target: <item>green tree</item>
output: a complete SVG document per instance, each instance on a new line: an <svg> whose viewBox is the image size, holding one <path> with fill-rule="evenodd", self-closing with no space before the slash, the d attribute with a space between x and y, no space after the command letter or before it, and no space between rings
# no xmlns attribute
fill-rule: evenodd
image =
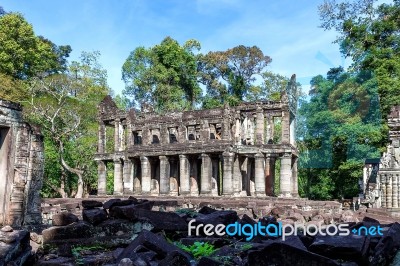
<svg viewBox="0 0 400 266"><path fill-rule="evenodd" d="M24 18L20 13L8 13L0 16L0 72L16 79L26 79L40 75L45 75L55 73L62 71L65 63L65 59L71 50L69 46L56 46L50 41L42 37L39 37L34 34L33 28Z"/></svg>
<svg viewBox="0 0 400 266"><path fill-rule="evenodd" d="M49 152L49 162L46 161L45 170L45 177L49 179L45 184L45 192L54 191L64 197L69 196L81 197L95 187L96 166L93 161L93 155L96 151L97 135L98 124L96 119L98 103L110 92L105 82L106 74L97 61L100 54L96 53L83 53L80 62L72 62L70 71L64 74L55 74L42 78L33 78L29 87L30 100L25 103L25 110L27 118L32 122L40 125L46 138L45 153ZM57 164L54 162L58 158Z"/></svg>
<svg viewBox="0 0 400 266"><path fill-rule="evenodd" d="M137 107L146 108L149 106L154 106L155 110L161 112L175 109L180 110L193 109L201 94L201 90L197 82L197 66L195 50L200 48L199 42L193 40L189 40L182 46L174 39L167 37L160 44L150 48L139 47L132 51L122 67L122 77L126 86L123 95L133 98L134 102Z"/></svg>
<svg viewBox="0 0 400 266"><path fill-rule="evenodd" d="M251 90L255 91L254 84L257 75L261 75L267 66L271 61L270 57L265 55L257 46L248 47L240 45L233 48L223 51L210 52L205 55L199 56L200 82L206 86L207 94L203 100L203 107L214 107L223 105L225 103L235 105L244 100L245 100ZM254 97L254 92L251 96Z"/></svg>
<svg viewBox="0 0 400 266"><path fill-rule="evenodd" d="M389 4L385 3L377 5L375 0L367 0L347 1L337 2L333 0L329 0L319 6L319 10L323 28L327 30L335 29L339 34L336 42L340 44L340 48L343 55L352 59L354 63L352 69L359 70L369 70L374 72L379 86L379 93L383 117L389 113L391 106L400 104L400 96L398 92L400 85L400 49L399 51L400 37L399 33L400 27L400 1L396 0Z"/></svg>
<svg viewBox="0 0 400 266"><path fill-rule="evenodd" d="M317 76L311 80L310 100L308 102L302 101L300 105L298 126L300 157L300 180L303 180L303 191L307 197L318 199L326 199L357 196L358 191L358 181L362 174L362 164L365 159L379 157L379 150L381 139L381 117L380 113L376 78L369 72L361 72L357 74L348 73L339 68L329 70L327 77Z"/></svg>

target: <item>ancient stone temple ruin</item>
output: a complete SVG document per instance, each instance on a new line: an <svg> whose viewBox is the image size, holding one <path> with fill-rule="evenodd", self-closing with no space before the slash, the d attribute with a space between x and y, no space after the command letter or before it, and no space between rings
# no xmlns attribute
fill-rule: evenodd
<svg viewBox="0 0 400 266"><path fill-rule="evenodd" d="M43 146L42 136L39 131L22 120L22 109L18 104L3 100L0 100L0 224L7 224L16 225L41 223L40 197L39 193L42 186L42 180L44 167Z"/></svg>
<svg viewBox="0 0 400 266"><path fill-rule="evenodd" d="M400 216L400 135L400 106L393 106L388 117L389 137L389 143L387 146L387 151L383 153L382 157L378 160L374 159L367 159L364 168L363 179L360 183L362 191L360 196L361 202L371 207L380 207L385 208L395 216Z"/></svg>
<svg viewBox="0 0 400 266"><path fill-rule="evenodd" d="M98 162L98 195L106 195L107 171L107 164L113 164L114 186L112 195L162 195L175 196L179 195L196 196L200 195L217 196L282 196L289 197L298 195L297 178L297 163L298 153L295 140L295 108L291 108L291 102L286 91L280 101L274 102L269 101L244 103L234 107L227 106L216 109L178 112L172 112L162 115L153 112L123 111L118 109L110 96L106 97L99 106L99 131L98 152L94 159ZM275 177L275 164L280 160L279 194L274 191ZM107 147L106 133L110 127L113 129L114 147Z"/></svg>

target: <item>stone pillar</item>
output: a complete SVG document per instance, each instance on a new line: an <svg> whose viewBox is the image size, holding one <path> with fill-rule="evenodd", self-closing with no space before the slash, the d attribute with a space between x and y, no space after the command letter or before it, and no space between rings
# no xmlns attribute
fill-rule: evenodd
<svg viewBox="0 0 400 266"><path fill-rule="evenodd" d="M392 206L392 174L388 174L387 176L386 185L386 198L387 198L386 202L386 206L387 208L391 208Z"/></svg>
<svg viewBox="0 0 400 266"><path fill-rule="evenodd" d="M240 115L240 111L238 111L236 112L235 121L235 143L238 145L242 144L241 143L241 130Z"/></svg>
<svg viewBox="0 0 400 266"><path fill-rule="evenodd" d="M181 195L190 194L190 174L189 170L190 170L189 166L189 162L187 156L185 155L179 155L180 163L180 185L179 192Z"/></svg>
<svg viewBox="0 0 400 266"><path fill-rule="evenodd" d="M206 119L201 122L200 137L201 141L208 141L210 138L210 128L208 120L207 121Z"/></svg>
<svg viewBox="0 0 400 266"><path fill-rule="evenodd" d="M393 208L397 208L399 207L398 202L398 175L396 174L393 175L392 184L392 206Z"/></svg>
<svg viewBox="0 0 400 266"><path fill-rule="evenodd" d="M123 193L126 195L133 194L133 166L132 161L128 158L124 161L123 170Z"/></svg>
<svg viewBox="0 0 400 266"><path fill-rule="evenodd" d="M266 195L270 196L274 196L275 175L275 157L270 156L272 155L267 155L265 161L265 185Z"/></svg>
<svg viewBox="0 0 400 266"><path fill-rule="evenodd" d="M290 143L290 112L289 110L285 110L283 111L282 112L282 139L281 143Z"/></svg>
<svg viewBox="0 0 400 266"><path fill-rule="evenodd" d="M292 171L291 166L292 161L291 154L284 154L281 158L280 180L280 196L286 197L290 197L292 189L291 180Z"/></svg>
<svg viewBox="0 0 400 266"><path fill-rule="evenodd" d="M265 196L265 188L264 165L264 161L265 159L264 154L260 153L256 153L258 154L255 154L255 190L256 196Z"/></svg>
<svg viewBox="0 0 400 266"><path fill-rule="evenodd" d="M206 154L203 153L201 156L202 160L201 171L201 177L200 194L211 194L211 183L212 167L210 155Z"/></svg>
<svg viewBox="0 0 400 266"><path fill-rule="evenodd" d="M160 194L165 194L163 195L169 194L170 190L170 170L168 158L165 156L159 156L160 166Z"/></svg>
<svg viewBox="0 0 400 266"><path fill-rule="evenodd" d="M298 195L298 170L297 168L298 158L296 157L292 159L292 181L291 179L292 184L292 188L291 195L297 197Z"/></svg>
<svg viewBox="0 0 400 266"><path fill-rule="evenodd" d="M233 163L234 153L228 152L227 151L222 154L223 156L223 181L222 183L223 187L222 194L225 195L232 195L233 193Z"/></svg>
<svg viewBox="0 0 400 266"><path fill-rule="evenodd" d="M289 131L290 137L289 136L290 142L290 144L293 144L291 145L296 146L296 120L293 114L292 116L291 114L290 119L290 133Z"/></svg>
<svg viewBox="0 0 400 266"><path fill-rule="evenodd" d="M383 208L386 207L386 174L380 174L381 188L382 192L381 197L382 197L381 201L381 205Z"/></svg>
<svg viewBox="0 0 400 266"><path fill-rule="evenodd" d="M122 163L120 159L116 159L118 160L114 160L114 190L113 195L123 195L123 180L122 167Z"/></svg>
<svg viewBox="0 0 400 266"><path fill-rule="evenodd" d="M238 154L237 153L234 157L233 168L233 192L236 194L240 193L242 190L242 176L240 166L240 159Z"/></svg>
<svg viewBox="0 0 400 266"><path fill-rule="evenodd" d="M178 134L177 138L179 143L183 143L187 142L187 129L184 125L180 124L182 125L179 125L178 130Z"/></svg>
<svg viewBox="0 0 400 266"><path fill-rule="evenodd" d="M99 125L98 138L98 153L105 153L106 151L106 127L103 121L100 121Z"/></svg>
<svg viewBox="0 0 400 266"><path fill-rule="evenodd" d="M125 134L126 130L125 130L126 128L121 124L123 123L120 123L120 127L119 132L120 136L119 137L120 141L120 145L119 150L122 151L126 149L126 138Z"/></svg>
<svg viewBox="0 0 400 266"><path fill-rule="evenodd" d="M145 194L149 194L151 191L151 172L150 163L148 158L144 156L142 156L140 157L141 165L141 169L142 187L142 193Z"/></svg>
<svg viewBox="0 0 400 266"><path fill-rule="evenodd" d="M222 134L221 138L224 140L231 140L231 135L230 120L229 122L230 116L230 111L228 106L226 104L224 107L223 114L224 112L222 123Z"/></svg>
<svg viewBox="0 0 400 266"><path fill-rule="evenodd" d="M121 142L120 135L120 126L121 120L119 119L115 119L114 124L114 151L116 152L120 151L120 140Z"/></svg>
<svg viewBox="0 0 400 266"><path fill-rule="evenodd" d="M259 145L264 144L264 118L263 109L260 107L257 108L256 123L256 139L255 143Z"/></svg>
<svg viewBox="0 0 400 266"><path fill-rule="evenodd" d="M107 178L106 163L103 161L98 161L98 191L97 195L101 196L106 195L106 188Z"/></svg>

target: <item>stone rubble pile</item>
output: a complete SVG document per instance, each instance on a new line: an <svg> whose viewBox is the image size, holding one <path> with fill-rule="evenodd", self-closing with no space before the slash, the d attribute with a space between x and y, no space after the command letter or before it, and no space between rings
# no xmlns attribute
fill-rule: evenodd
<svg viewBox="0 0 400 266"><path fill-rule="evenodd" d="M30 237L29 232L25 230L15 230L9 226L5 226L0 229L0 266L7 265L23 265L27 261L31 254Z"/></svg>
<svg viewBox="0 0 400 266"><path fill-rule="evenodd" d="M60 213L53 217L53 226L42 231L42 240L43 248L37 251L35 265L169 265L331 265L389 265L400 247L400 223L381 212L368 211L356 212L347 210L338 215L320 211L302 211L291 206L273 207L265 217L256 217L250 212L240 216L234 210L218 210L205 206L198 211L185 209L175 212L152 211L153 201L130 198L125 200L112 199L104 203L92 200L82 202L84 209L82 213L83 220L79 220L72 213ZM348 236L332 235L305 235L301 233L286 238L256 235L251 241L246 241L245 236L207 236L202 229L199 236L188 235L188 222L196 218L195 224L229 224L237 222L242 225L260 223L265 226L272 224L292 224L296 223L328 225L333 223L338 224L348 223L349 230L380 225L384 235L364 235L352 234ZM201 246L195 251L195 245ZM207 245L210 250L206 250Z"/></svg>

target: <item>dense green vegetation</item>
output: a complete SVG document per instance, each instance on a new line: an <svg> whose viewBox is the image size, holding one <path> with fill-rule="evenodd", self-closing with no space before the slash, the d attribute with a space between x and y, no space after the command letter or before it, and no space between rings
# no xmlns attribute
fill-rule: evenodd
<svg viewBox="0 0 400 266"><path fill-rule="evenodd" d="M300 153L299 172L299 187L301 196L317 199L328 199L357 196L358 190L357 183L362 174L362 165L365 158L378 157L386 142L387 128L385 120L392 105L399 104L400 56L399 34L400 24L400 1L377 5L374 0L337 2L329 0L319 6L322 27L327 30L335 30L338 34L337 42L343 55L352 59L353 63L349 69L338 67L312 78L309 96L302 95L299 91L293 92L300 96L299 101L297 132ZM96 106L105 95L113 93L107 84L107 73L99 63L100 54L96 52L84 52L78 62L67 61L72 49L69 45L57 45L44 37L35 35L33 28L20 13L7 13L0 6L0 98L19 102L24 105L26 118L32 123L40 125L45 138L45 179L42 195L49 197L80 197L96 189L96 166L92 159L96 149L97 137ZM181 45L171 37L167 37L154 47L135 47L122 65L122 77L126 85L123 95L117 95L114 99L120 108L126 109L132 107L143 110L154 110L161 113L170 110L185 110L220 107L226 104L235 105L243 101L264 100L278 100L289 79L267 69L272 59L256 46L249 47L241 45L222 51L201 52L200 42L191 39Z"/></svg>

